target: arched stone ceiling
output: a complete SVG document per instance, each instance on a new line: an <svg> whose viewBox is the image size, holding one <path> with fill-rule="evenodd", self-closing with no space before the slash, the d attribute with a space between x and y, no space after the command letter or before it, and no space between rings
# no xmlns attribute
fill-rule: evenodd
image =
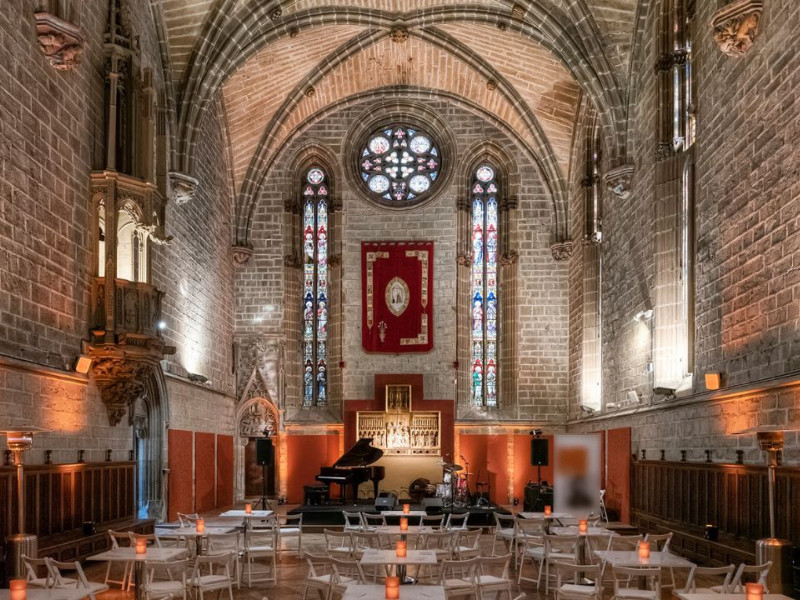
<svg viewBox="0 0 800 600"><path fill-rule="evenodd" d="M169 51L173 70L172 79L180 82L198 37L201 33L203 26L215 0L162 0L162 4L165 24L169 34Z"/></svg>
<svg viewBox="0 0 800 600"><path fill-rule="evenodd" d="M580 87L568 71L553 55L537 44L511 32L501 32L495 27L473 24L446 24L438 27L460 41L478 54L507 79L532 110L546 134L564 176L568 176L573 129L577 109L581 94Z"/></svg>
<svg viewBox="0 0 800 600"><path fill-rule="evenodd" d="M245 114L240 119L265 133L258 147L259 153L248 167L247 177L241 192L248 197L255 194L270 162L292 132L314 115L345 98L355 96L376 88L410 87L429 90L434 94L438 91L462 98L482 108L504 123L531 147L538 148L538 160L568 164L568 145L563 156L555 156L545 136L541 136L535 121L527 122L524 103L512 103L502 89L489 89L486 76L444 49L413 36L403 43L397 43L384 36L337 65L320 80L313 83L314 96L304 96L289 107L281 116L270 123L259 123ZM249 111L244 100L226 95L225 102L230 111ZM556 122L551 122L551 128L559 139L571 137L572 123L565 125L569 133L557 131ZM565 174L556 170L550 174L550 185L558 187ZM241 172L244 155L240 155L234 167L236 174ZM261 64L260 68L265 77L272 66L268 64ZM231 135L231 144L236 146L239 139Z"/></svg>
<svg viewBox="0 0 800 600"><path fill-rule="evenodd" d="M240 68L223 86L232 156L235 187L238 194L247 168L263 135L266 125L294 87L315 68L320 61L343 43L361 31L361 26L327 26L305 30L293 38L283 38L263 49Z"/></svg>
<svg viewBox="0 0 800 600"><path fill-rule="evenodd" d="M592 14L600 32L607 56L614 69L618 82L627 82L630 58L635 30L636 20L636 13L639 0L586 0Z"/></svg>
<svg viewBox="0 0 800 600"><path fill-rule="evenodd" d="M384 0L379 2L375 0L337 0L333 2L329 0L297 0L282 3L282 9L285 15L316 7L328 7L335 4L339 6L353 8L379 8L384 11L402 13L420 9L426 9L437 6L456 6L464 4L464 0ZM508 9L508 0L480 0L471 3Z"/></svg>

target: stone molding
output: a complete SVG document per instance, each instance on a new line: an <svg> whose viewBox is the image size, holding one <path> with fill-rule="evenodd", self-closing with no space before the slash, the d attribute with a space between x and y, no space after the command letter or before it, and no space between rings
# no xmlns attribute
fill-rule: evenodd
<svg viewBox="0 0 800 600"><path fill-rule="evenodd" d="M408 30L406 28L397 26L391 29L389 36L392 42L399 43L403 43L407 41L409 36Z"/></svg>
<svg viewBox="0 0 800 600"><path fill-rule="evenodd" d="M130 407L134 406L135 402L144 395L146 379L150 374L153 364L145 361L131 360L122 357L115 356L99 359L94 362L92 371L94 379L107 410L110 425L115 426L120 423Z"/></svg>
<svg viewBox="0 0 800 600"><path fill-rule="evenodd" d="M53 68L57 70L75 70L80 62L84 47L84 39L77 26L48 12L35 12L35 16L37 36L45 56Z"/></svg>
<svg viewBox="0 0 800 600"><path fill-rule="evenodd" d="M630 197L632 191L632 187L635 168L633 164L624 164L610 170L605 174L603 178L606 184L607 189L611 191L614 195L624 200Z"/></svg>
<svg viewBox="0 0 800 600"><path fill-rule="evenodd" d="M169 172L170 194L170 199L178 205L183 205L194 199L199 183L197 179L185 174L177 172Z"/></svg>
<svg viewBox="0 0 800 600"><path fill-rule="evenodd" d="M723 53L728 56L742 56L752 48L759 31L759 27L763 4L763 0L735 0L717 11L712 18L711 23L714 39Z"/></svg>
<svg viewBox="0 0 800 600"><path fill-rule="evenodd" d="M551 252L553 257L556 261L568 260L572 256L573 248L573 240L566 240L561 242L557 242L550 245Z"/></svg>
<svg viewBox="0 0 800 600"><path fill-rule="evenodd" d="M233 245L232 248L232 253L233 261L235 266L244 266L250 259L253 253L253 248L248 245Z"/></svg>

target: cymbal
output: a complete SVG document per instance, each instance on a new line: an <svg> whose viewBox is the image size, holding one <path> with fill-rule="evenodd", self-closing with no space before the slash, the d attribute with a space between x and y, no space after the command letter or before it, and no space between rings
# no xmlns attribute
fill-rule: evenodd
<svg viewBox="0 0 800 600"><path fill-rule="evenodd" d="M446 463L443 465L443 469L449 471L453 471L453 472L462 470L464 468L460 465L451 463Z"/></svg>

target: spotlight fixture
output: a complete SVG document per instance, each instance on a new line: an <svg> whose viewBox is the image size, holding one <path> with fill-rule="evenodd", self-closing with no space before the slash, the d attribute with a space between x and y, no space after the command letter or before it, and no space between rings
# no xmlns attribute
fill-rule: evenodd
<svg viewBox="0 0 800 600"><path fill-rule="evenodd" d="M162 320L158 322L158 326L157 324L159 330L163 330L166 329L167 325L165 321Z"/></svg>
<svg viewBox="0 0 800 600"><path fill-rule="evenodd" d="M675 398L675 394L676 390L671 388L661 387L654 387L653 390L654 394L663 396L667 399Z"/></svg>
<svg viewBox="0 0 800 600"><path fill-rule="evenodd" d="M93 360L89 355L81 354L77 359L74 367L76 372L82 374L87 374L91 367Z"/></svg>
<svg viewBox="0 0 800 600"><path fill-rule="evenodd" d="M638 404L640 401L639 393L634 390L629 390L626 395L627 402L630 404Z"/></svg>
<svg viewBox="0 0 800 600"><path fill-rule="evenodd" d="M595 412L595 408L585 405L581 405L580 407L581 411L587 413L588 416L592 416Z"/></svg>
<svg viewBox="0 0 800 600"><path fill-rule="evenodd" d="M634 321L639 322L643 321L648 320L653 317L654 312L653 309L645 309L647 310L642 310L636 313L634 317Z"/></svg>
<svg viewBox="0 0 800 600"><path fill-rule="evenodd" d="M208 377L205 376L201 374L193 373L188 373L187 377L190 381L198 383L205 383L208 381Z"/></svg>

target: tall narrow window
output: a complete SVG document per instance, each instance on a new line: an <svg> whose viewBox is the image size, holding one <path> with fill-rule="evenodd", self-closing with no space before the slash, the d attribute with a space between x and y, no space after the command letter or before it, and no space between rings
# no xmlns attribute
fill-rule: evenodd
<svg viewBox="0 0 800 600"><path fill-rule="evenodd" d="M302 187L303 201L303 258L304 280L303 303L303 360L304 364L303 383L303 405L308 407L313 406L322 406L327 404L328 310L329 296L328 275L328 233L329 187L324 171L318 167L312 167L305 174Z"/></svg>
<svg viewBox="0 0 800 600"><path fill-rule="evenodd" d="M494 167L484 164L475 170L471 191L472 203L471 239L472 249L471 281L472 285L471 374L472 378L471 399L473 406L497 407L498 358L497 346L498 336L498 295L497 276L498 254L498 200L499 188Z"/></svg>

